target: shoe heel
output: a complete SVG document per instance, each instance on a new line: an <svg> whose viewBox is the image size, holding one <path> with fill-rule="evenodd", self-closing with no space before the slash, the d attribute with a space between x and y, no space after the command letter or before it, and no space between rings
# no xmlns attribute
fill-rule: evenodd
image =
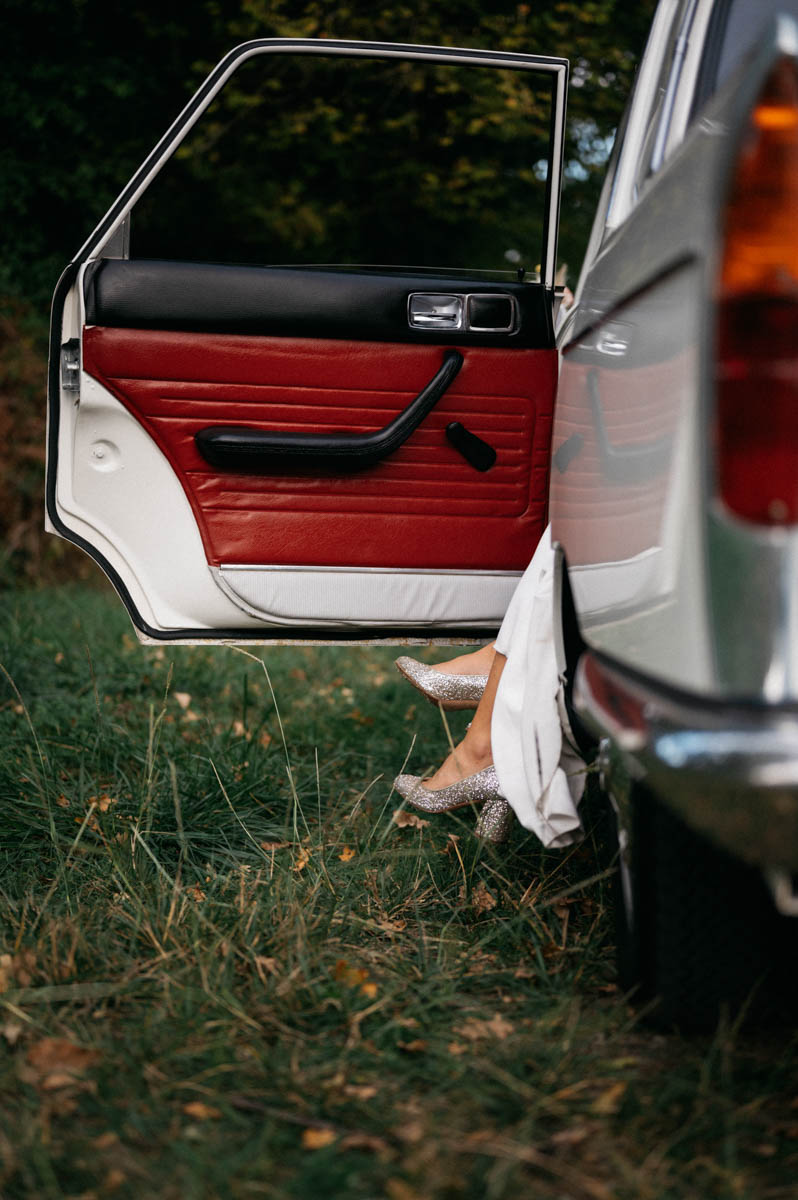
<svg viewBox="0 0 798 1200"><path fill-rule="evenodd" d="M501 796L495 796L485 802L480 812L475 828L475 835L482 840L496 844L504 841L508 837L513 821L513 811L507 801Z"/></svg>

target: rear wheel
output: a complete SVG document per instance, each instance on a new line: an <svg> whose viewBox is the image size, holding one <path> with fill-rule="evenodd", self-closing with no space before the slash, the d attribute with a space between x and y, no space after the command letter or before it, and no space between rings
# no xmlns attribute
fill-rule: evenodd
<svg viewBox="0 0 798 1200"><path fill-rule="evenodd" d="M637 1000L653 1004L652 1013L658 1023L692 1029L713 1028L723 1010L733 1019L745 1009L747 1019L793 1019L797 995L795 957L798 946L798 921L778 914L760 871L737 860L694 832L647 789L638 785L633 791L629 889L630 908L618 895L619 971L624 988L636 987Z"/></svg>

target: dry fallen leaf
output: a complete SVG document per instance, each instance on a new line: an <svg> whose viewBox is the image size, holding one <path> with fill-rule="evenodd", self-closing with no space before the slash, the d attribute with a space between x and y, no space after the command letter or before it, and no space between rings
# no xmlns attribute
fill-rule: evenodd
<svg viewBox="0 0 798 1200"><path fill-rule="evenodd" d="M413 1144L417 1143L428 1136L428 1129L424 1122L420 1119L412 1118L403 1124L395 1128L393 1132L400 1140Z"/></svg>
<svg viewBox="0 0 798 1200"><path fill-rule="evenodd" d="M272 741L272 735L264 729L259 736L258 741L262 748L268 748Z"/></svg>
<svg viewBox="0 0 798 1200"><path fill-rule="evenodd" d="M421 1053L427 1051L427 1042L423 1039L414 1039L408 1042L398 1041L398 1048L409 1053Z"/></svg>
<svg viewBox="0 0 798 1200"><path fill-rule="evenodd" d="M340 1143L342 1149L358 1149L371 1151L383 1158L392 1157L394 1153L389 1145L383 1138L363 1132L353 1132L345 1136Z"/></svg>
<svg viewBox="0 0 798 1200"><path fill-rule="evenodd" d="M9 1019L0 1028L0 1032L10 1046L14 1046L19 1039L23 1031L23 1026L19 1023Z"/></svg>
<svg viewBox="0 0 798 1200"><path fill-rule="evenodd" d="M64 1038L45 1037L33 1045L27 1053L26 1060L33 1073L32 1081L44 1091L52 1091L71 1086L80 1081L89 1069L97 1064L101 1058L99 1052L78 1045Z"/></svg>
<svg viewBox="0 0 798 1200"><path fill-rule="evenodd" d="M477 1041L484 1038L493 1037L503 1040L514 1030L513 1024L497 1013L490 1019L469 1018L460 1025L453 1027L453 1032L469 1041Z"/></svg>
<svg viewBox="0 0 798 1200"><path fill-rule="evenodd" d="M393 821L399 829L408 827L421 829L428 826L429 822L419 818L416 814L407 812L405 809L398 809L393 811Z"/></svg>
<svg viewBox="0 0 798 1200"><path fill-rule="evenodd" d="M447 1046L448 1053L454 1056L459 1056L468 1052L468 1047L462 1043L454 1042L450 1042Z"/></svg>
<svg viewBox="0 0 798 1200"><path fill-rule="evenodd" d="M98 797L89 797L89 805L94 804L97 809L102 813L107 812L112 805L116 804L116 799L112 798L105 793Z"/></svg>
<svg viewBox="0 0 798 1200"><path fill-rule="evenodd" d="M56 803L59 807L66 808L70 807L70 801L63 793L57 797Z"/></svg>
<svg viewBox="0 0 798 1200"><path fill-rule="evenodd" d="M50 1092L72 1087L76 1082L76 1077L74 1073L67 1071L56 1071L46 1076L41 1080L39 1085L44 1092Z"/></svg>
<svg viewBox="0 0 798 1200"><path fill-rule="evenodd" d="M338 856L339 860L343 862L348 862L356 856L356 852L349 846L345 846L342 851Z"/></svg>
<svg viewBox="0 0 798 1200"><path fill-rule="evenodd" d="M37 970L36 953L30 949L22 949L11 958L11 966L16 984L21 987L29 987L32 983Z"/></svg>
<svg viewBox="0 0 798 1200"><path fill-rule="evenodd" d="M470 1146L476 1146L485 1144L491 1142L495 1139L496 1135L495 1131L487 1128L474 1130L466 1135L466 1143Z"/></svg>
<svg viewBox="0 0 798 1200"><path fill-rule="evenodd" d="M342 982L351 987L356 986L360 984L367 979L367 971L362 968L356 968L350 965L346 960L341 959L336 962L333 972L334 977L336 981Z"/></svg>
<svg viewBox="0 0 798 1200"><path fill-rule="evenodd" d="M261 841L260 844L261 848L268 852L270 852L289 847L292 843L285 841Z"/></svg>
<svg viewBox="0 0 798 1200"><path fill-rule="evenodd" d="M347 714L346 719L349 719L359 724L366 726L372 725L374 722L374 717L363 713L360 709L356 707Z"/></svg>
<svg viewBox="0 0 798 1200"><path fill-rule="evenodd" d="M258 975L262 982L266 984L266 974L279 975L279 965L277 959L267 956L259 955L255 955L253 961Z"/></svg>
<svg viewBox="0 0 798 1200"><path fill-rule="evenodd" d="M486 1023L486 1027L489 1032L501 1040L504 1040L508 1035L514 1031L514 1024L497 1013Z"/></svg>
<svg viewBox="0 0 798 1200"><path fill-rule="evenodd" d="M302 1134L302 1148L309 1150L316 1150L321 1149L333 1143L336 1139L336 1134L333 1130L324 1128L306 1128Z"/></svg>
<svg viewBox="0 0 798 1200"><path fill-rule="evenodd" d="M553 1095L553 1099L557 1100L564 1099L571 1099L585 1091L590 1085L592 1081L584 1079L557 1090Z"/></svg>
<svg viewBox="0 0 798 1200"><path fill-rule="evenodd" d="M193 1101L185 1103L182 1107L182 1111L187 1115L197 1120L215 1120L221 1118L222 1114L221 1110L202 1101Z"/></svg>
<svg viewBox="0 0 798 1200"><path fill-rule="evenodd" d="M0 956L0 993L8 990L14 984L13 960L12 955L5 953Z"/></svg>
<svg viewBox="0 0 798 1200"><path fill-rule="evenodd" d="M196 883L186 889L188 896L198 904L206 899L206 895L199 883Z"/></svg>
<svg viewBox="0 0 798 1200"><path fill-rule="evenodd" d="M496 907L497 901L495 897L488 889L484 881L480 881L473 890L471 898L471 904L475 911L479 913L491 910Z"/></svg>
<svg viewBox="0 0 798 1200"><path fill-rule="evenodd" d="M388 1179L385 1184L385 1189L388 1200L427 1200L420 1193L416 1191L401 1179Z"/></svg>
<svg viewBox="0 0 798 1200"><path fill-rule="evenodd" d="M307 865L310 860L310 856L309 851L302 846L292 868L294 872L301 872Z"/></svg>
<svg viewBox="0 0 798 1200"><path fill-rule="evenodd" d="M174 697L179 706L184 710L188 708L191 702L192 697L189 693L181 692L175 692Z"/></svg>
<svg viewBox="0 0 798 1200"><path fill-rule="evenodd" d="M99 1150L107 1149L117 1144L119 1140L118 1135L112 1131L107 1131L93 1139L91 1144L95 1148Z"/></svg>
<svg viewBox="0 0 798 1200"><path fill-rule="evenodd" d="M394 1018L396 1024L403 1028L412 1029L417 1029L419 1026L419 1022L416 1018L403 1016L397 1013Z"/></svg>
<svg viewBox="0 0 798 1200"><path fill-rule="evenodd" d="M597 1115L611 1115L617 1112L628 1084L624 1081L620 1081L613 1084L603 1092L598 1097L591 1106L591 1111Z"/></svg>
<svg viewBox="0 0 798 1200"><path fill-rule="evenodd" d="M390 936L396 933L404 931L407 926L407 922L403 918L391 919L386 918L376 922L376 927Z"/></svg>
<svg viewBox="0 0 798 1200"><path fill-rule="evenodd" d="M358 988L365 995L370 998L374 998L377 993L377 984L369 980L367 969L352 966L345 960L341 959L337 961L333 970L333 975L336 981L341 983L350 988Z"/></svg>
<svg viewBox="0 0 798 1200"><path fill-rule="evenodd" d="M549 1140L552 1145L559 1147L568 1147L577 1145L584 1141L591 1133L590 1127L581 1125L567 1127L552 1134Z"/></svg>
<svg viewBox="0 0 798 1200"><path fill-rule="evenodd" d="M373 1085L360 1085L350 1084L344 1086L343 1091L346 1096L363 1101L369 1100L375 1097L378 1093L378 1088Z"/></svg>

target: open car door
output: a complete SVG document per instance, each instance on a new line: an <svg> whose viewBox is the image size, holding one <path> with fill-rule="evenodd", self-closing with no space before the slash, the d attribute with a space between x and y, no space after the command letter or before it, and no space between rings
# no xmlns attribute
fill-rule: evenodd
<svg viewBox="0 0 798 1200"><path fill-rule="evenodd" d="M144 163L59 280L53 303L48 406L47 528L89 552L113 582L142 640L485 636L495 629L545 526L552 413L557 377L552 314L567 69L565 60L487 51L349 42L270 39L240 45L217 66ZM301 144L311 127L318 161L308 161ZM184 190L200 181L218 206ZM342 249L334 259L319 229ZM238 161L218 150L227 136Z"/></svg>

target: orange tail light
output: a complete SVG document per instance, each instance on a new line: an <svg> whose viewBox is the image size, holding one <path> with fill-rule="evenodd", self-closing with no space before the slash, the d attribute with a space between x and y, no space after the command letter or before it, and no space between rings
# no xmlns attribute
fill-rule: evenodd
<svg viewBox="0 0 798 1200"><path fill-rule="evenodd" d="M715 436L719 493L731 512L749 521L772 526L798 523L798 71L793 60L785 58L774 68L757 103L735 167L726 213L725 244L720 277Z"/></svg>

